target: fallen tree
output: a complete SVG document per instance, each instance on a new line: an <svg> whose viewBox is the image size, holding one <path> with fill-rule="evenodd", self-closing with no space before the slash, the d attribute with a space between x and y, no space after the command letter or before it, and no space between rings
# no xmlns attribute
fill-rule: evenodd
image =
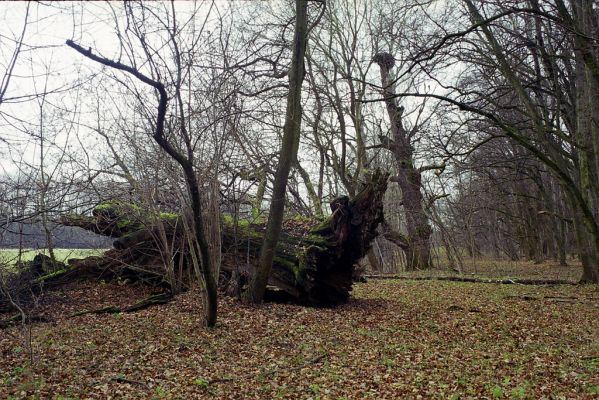
<svg viewBox="0 0 599 400"><path fill-rule="evenodd" d="M382 199L387 186L388 174L376 170L354 198L340 197L331 202L331 216L325 219L291 220L286 221L276 253L272 270L269 278L266 298L280 298L300 304L316 306L331 306L347 301L352 286L356 262L364 257L377 233L377 228L383 220ZM70 274L78 277L111 278L146 280L172 287L173 283L165 277L164 260L158 238L165 235L173 241L172 252L175 265L190 266L187 253L186 226L178 215L164 213L153 219L141 218L144 211L137 206L118 202L102 204L95 208L91 216L68 216L61 219L61 224L79 227L116 238L113 248L100 257L92 257L72 263ZM222 235L223 262L220 279L221 288L233 295L238 295L251 275L262 244L264 225L245 221L234 221L230 218L223 218ZM180 279L192 277L192 271L182 269Z"/></svg>
<svg viewBox="0 0 599 400"><path fill-rule="evenodd" d="M27 308L40 294L44 288L50 288L54 286L61 285L70 280L68 273L70 269L67 265L61 262L52 260L51 258L43 254L38 254L30 261L18 263L12 268L7 270L5 265L0 265L0 313L10 312L18 309L22 307Z"/></svg>
<svg viewBox="0 0 599 400"><path fill-rule="evenodd" d="M507 285L507 284L522 285L575 285L579 283L577 282L569 280L555 279L522 279L518 278L510 279L499 279L455 276L405 276L394 274L378 275L369 274L363 276L367 279L392 280L410 280L414 281L421 280L429 281L430 280L474 283L500 284Z"/></svg>

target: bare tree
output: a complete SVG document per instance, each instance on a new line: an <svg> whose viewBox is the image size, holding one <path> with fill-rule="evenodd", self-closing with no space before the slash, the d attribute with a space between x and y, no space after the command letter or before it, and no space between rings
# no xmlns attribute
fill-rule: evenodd
<svg viewBox="0 0 599 400"><path fill-rule="evenodd" d="M493 127L492 136L505 136L523 148L545 166L559 184L569 207L574 212L573 224L584 269L582 281L593 282L598 281L599 225L597 218L595 176L595 146L591 143L594 130L585 128L588 118L573 118L589 110L583 85L577 80L581 75L580 71L589 68L587 77L592 78L596 56L591 50L589 37L597 37L591 23L586 34L581 32L580 23L593 12L592 8L571 4L570 9L579 11L573 14L563 2L530 2L524 7L498 2L483 2L464 0L464 18L472 22L468 28L440 36L434 43L411 57L414 66L431 63L439 57L458 60L468 66L469 70L454 84L443 83L437 93L406 91L395 95L436 98L456 107L475 121L483 121Z"/></svg>
<svg viewBox="0 0 599 400"><path fill-rule="evenodd" d="M173 71L167 73L171 80L164 82L159 72L160 66L148 55L156 53L144 30L150 27L139 25L132 6L127 6L127 17L135 21L135 34L140 42L142 51L146 55L153 77L140 71L138 68L100 56L69 40L67 45L92 60L128 74L152 88L158 99L158 103L152 137L162 150L179 165L186 185L191 219L192 238L190 250L192 260L197 260L206 289L206 325L210 327L216 325L217 313L217 290L216 277L218 269L214 262L211 249L206 236L205 221L202 212L203 203L200 185L196 168L196 140L192 135L189 115L183 95L184 76L188 76L185 62L192 63L195 47L187 48L184 55L179 43L178 28L174 3L169 10L162 10L163 19L153 8L140 5L139 12L143 14L152 14L166 36L167 50L171 52L175 65ZM171 137L167 136L166 126L171 122L167 119L169 108L169 95L168 90L172 90L174 120L175 126L168 125L171 132ZM172 141L172 131L178 135L178 142ZM204 27L200 27L196 34L200 35ZM192 46L198 42L194 40Z"/></svg>

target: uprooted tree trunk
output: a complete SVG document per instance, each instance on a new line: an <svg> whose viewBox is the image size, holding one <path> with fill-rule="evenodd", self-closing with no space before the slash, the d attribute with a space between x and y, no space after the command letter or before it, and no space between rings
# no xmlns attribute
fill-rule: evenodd
<svg viewBox="0 0 599 400"><path fill-rule="evenodd" d="M303 305L328 306L343 303L348 299L353 280L354 266L367 252L377 234L377 228L383 220L382 199L387 186L388 174L376 171L355 198L341 197L331 202L332 215L326 219L300 222L291 220L285 222L269 277L266 298L279 297ZM101 257L92 257L73 263L74 274L81 276L91 276L109 279L116 276L138 279L164 280L162 261L156 241L155 226L137 222L134 216L140 213L139 207L118 203L108 203L96 207L92 216L74 216L62 218L63 225L77 226L115 238L114 248ZM228 218L223 218L222 240L223 252L223 264L221 274L221 283L239 293L247 283L258 257L265 225L240 223L235 226ZM159 219L176 243L174 256L177 264L190 265L184 258L188 257L184 238L184 225L176 215L168 214ZM235 260L245 260L241 264Z"/></svg>

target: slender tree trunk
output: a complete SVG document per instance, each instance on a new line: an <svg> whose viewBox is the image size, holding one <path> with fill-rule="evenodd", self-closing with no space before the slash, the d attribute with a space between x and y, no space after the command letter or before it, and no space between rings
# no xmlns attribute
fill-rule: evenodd
<svg viewBox="0 0 599 400"><path fill-rule="evenodd" d="M168 102L168 95L164 84L146 76L133 67L93 54L91 48L87 50L70 40L66 40L66 44L88 58L107 66L129 73L144 83L151 86L159 93L159 103L157 109L156 125L153 135L154 141L174 160L181 166L185 179L190 198L193 223L193 233L195 240L192 250L199 253L201 265L201 272L204 278L206 287L206 301L205 320L207 328L215 326L217 318L217 283L213 272L213 265L204 231L204 223L201 211L202 204L200 190L194 168L193 153L188 145L187 157L172 145L165 136L165 124ZM187 137L186 143L190 144L189 136L184 132ZM182 124L183 131L186 124Z"/></svg>
<svg viewBox="0 0 599 400"><path fill-rule="evenodd" d="M259 180L255 198L252 204L252 208L251 213L253 219L257 220L260 218L262 210L261 209L267 184L267 178L265 168L262 168L258 173ZM236 214L237 217L237 211Z"/></svg>
<svg viewBox="0 0 599 400"><path fill-rule="evenodd" d="M559 216L556 222L557 226L555 233L555 237L558 255L559 265L562 266L567 266L567 249L568 245L567 241L568 237L567 233L568 229L567 222L563 216L565 212L561 193L556 193L556 209ZM558 186L554 189L557 190Z"/></svg>
<svg viewBox="0 0 599 400"><path fill-rule="evenodd" d="M46 240L46 247L48 251L48 254L52 261L52 262L56 262L52 233L49 227L48 212L46 205L46 197L50 183L50 176L46 177L45 168L45 158L44 135L44 107L46 100L45 94L43 95L39 104L39 113L40 111L39 122L40 156L40 164L39 205L41 216L41 221Z"/></svg>
<svg viewBox="0 0 599 400"><path fill-rule="evenodd" d="M301 101L301 89L305 74L304 65L304 60L307 38L307 0L296 0L296 16L292 58L289 74L289 92L287 98L287 106L282 144L273 187L273 191L268 220L257 268L251 279L249 287L243 295L244 301L254 303L262 302L272 265L281 230L284 213L286 189L290 170L298 148L302 114Z"/></svg>
<svg viewBox="0 0 599 400"><path fill-rule="evenodd" d="M553 206L553 211L555 215L553 219L553 235L554 245L556 249L557 257L560 266L567 266L567 222L564 216L566 212L563 199L563 195L559 186L555 182L550 180L550 191L549 195Z"/></svg>
<svg viewBox="0 0 599 400"><path fill-rule="evenodd" d="M206 225L202 211L202 197L200 191L200 187L192 164L186 165L180 164L183 168L189 194L191 200L192 222L192 234L195 240L192 244L191 250L199 255L200 263L200 271L203 278L206 291L205 325L208 327L214 327L217 321L218 307L218 287L217 283L219 266L215 261L221 261L214 258L207 238ZM211 245L216 245L212 241Z"/></svg>
<svg viewBox="0 0 599 400"><path fill-rule="evenodd" d="M431 268L430 245L430 236L432 231L423 207L423 198L421 190L421 172L414 166L413 157L413 148L410 142L410 133L404 128L402 119L403 107L396 105L394 86L391 81L389 71L394 65L394 57L387 53L378 53L373 60L379 65L387 112L391 123L392 138L380 137L383 146L393 153L398 169L398 176L395 178L402 192L402 201L406 215L406 223L408 234L409 246L406 252L408 270L421 269Z"/></svg>
<svg viewBox="0 0 599 400"><path fill-rule="evenodd" d="M323 217L322 204L321 199L318 195L311 180L308 172L304 169L296 158L294 162L296 169L304 182L310 201L310 208L312 213L318 217Z"/></svg>
<svg viewBox="0 0 599 400"><path fill-rule="evenodd" d="M558 229L556 229L556 241L558 256L559 266L567 266L567 259L566 255L567 253L566 246L566 242L567 238L565 232L566 234L566 221L560 220L558 223Z"/></svg>

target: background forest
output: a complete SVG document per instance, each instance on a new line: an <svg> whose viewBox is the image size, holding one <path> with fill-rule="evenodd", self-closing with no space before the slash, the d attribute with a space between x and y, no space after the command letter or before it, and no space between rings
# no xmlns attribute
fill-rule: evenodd
<svg viewBox="0 0 599 400"><path fill-rule="evenodd" d="M599 142L594 121L596 25L593 2L448 2L332 1L311 3L308 9L309 30L305 53L305 82L302 88L302 120L298 148L294 152L286 195L286 208L289 215L329 215L328 202L343 194L354 195L363 176L380 167L392 174L385 200L387 226L407 239L410 248L394 247L381 237L369 259L375 268L412 269L447 262L459 269L465 257L482 256L539 262L552 258L564 265L574 256L585 265L584 280L597 282L597 146ZM261 218L268 209L283 131L295 8L285 2L200 2L196 3L14 4L4 8L2 107L3 175L2 218L5 229L20 221L54 221L66 213L83 213L107 198L134 201L165 212L180 211L189 200L178 164L152 139L158 103L154 90L133 76L89 61L64 45L65 38L108 59L128 65L163 84L169 99L164 134L176 149L191 152L194 169L203 188L212 185L220 211L243 218ZM388 67L380 68L375 55L390 54ZM384 93L392 94L395 111L385 105Z"/></svg>
<svg viewBox="0 0 599 400"><path fill-rule="evenodd" d="M77 270L78 277L111 271L101 278L125 283L144 282L168 288L168 298L153 293L139 304L56 312L98 319L96 313L126 313L171 301L171 295L186 292L199 280L205 324L216 326L219 300L227 311L223 324L231 324L234 302L218 298L222 292L255 305L283 293L286 300L302 305L334 305L347 303L353 282L363 276L529 283L599 283L599 4L592 0L329 0L227 1L210 0L183 2L19 2L0 4L0 247L0 312L18 312L3 326L18 320L33 364L31 324L39 314L42 294ZM544 382L531 383L527 385L479 382L471 390L506 395L534 386L538 395ZM591 299L582 311L591 327L596 305L593 289L569 287L560 296ZM471 289L436 283L452 302ZM379 281L385 300L395 289L411 298L405 287ZM592 394L597 382L584 378L571 390ZM195 379L199 392L229 378ZM373 282L357 287L358 298L374 298ZM44 249L46 256L30 261L26 249ZM441 307L450 311L480 309L444 303ZM585 350L596 362L596 339ZM314 397L325 396L318 385L308 387ZM121 382L135 388L140 382L123 378ZM318 354L299 365L317 364ZM528 296L517 288L508 297ZM63 249L97 249L74 254ZM121 293L139 294L135 285ZM475 396L459 384L454 390ZM534 301L552 297L543 291Z"/></svg>

